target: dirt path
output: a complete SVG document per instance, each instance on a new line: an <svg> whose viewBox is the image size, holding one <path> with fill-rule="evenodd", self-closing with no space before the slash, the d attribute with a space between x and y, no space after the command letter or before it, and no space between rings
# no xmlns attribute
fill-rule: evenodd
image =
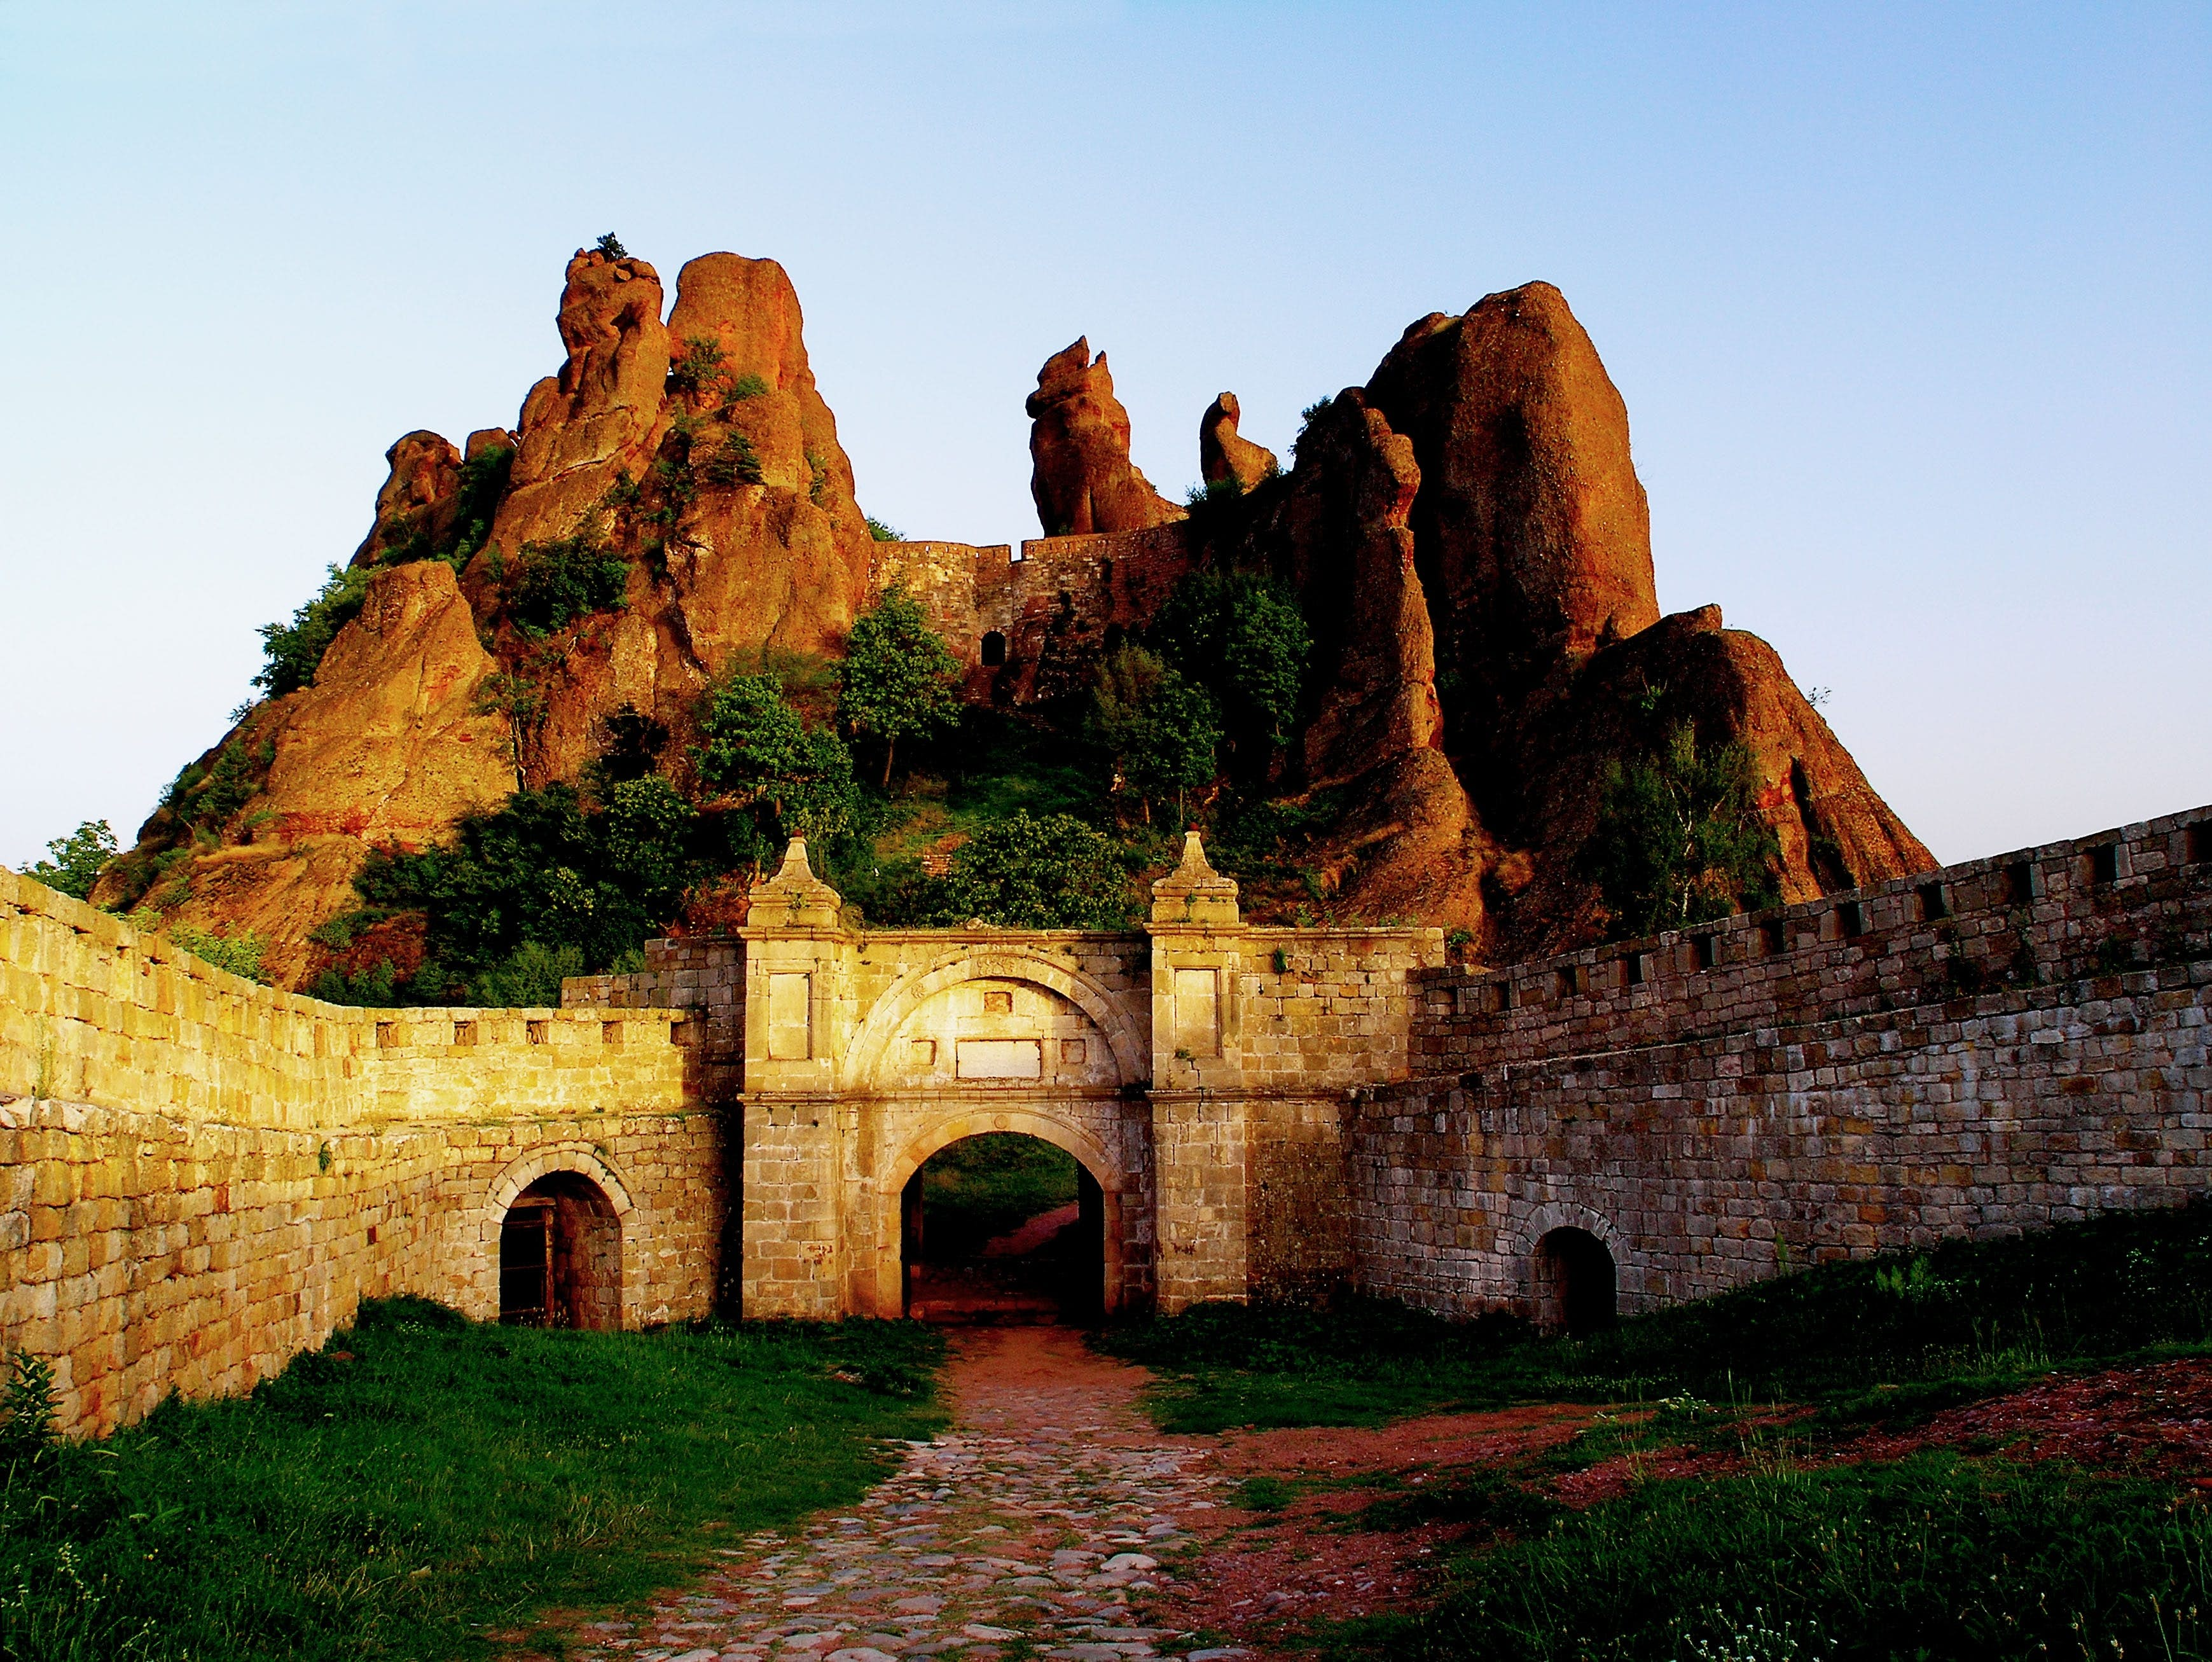
<svg viewBox="0 0 2212 1662"><path fill-rule="evenodd" d="M954 1424L932 1441L910 1445L902 1469L846 1514L726 1550L725 1569L658 1603L642 1622L601 1622L576 1631L577 1657L599 1662L886 1662L913 1657L1107 1662L1149 1658L1249 1662L1297 1653L1297 1635L1317 1621L1410 1608L1427 1598L1433 1554L1454 1532L1437 1524L1399 1530L1352 1527L1350 1515L1378 1496L1474 1464L1514 1459L1574 1434L1591 1410L1565 1406L1428 1416L1371 1430L1317 1428L1209 1437L1168 1437L1153 1429L1137 1403L1146 1373L1095 1354L1067 1328L969 1329L957 1334L945 1384ZM1296 1497L1273 1512L1239 1509L1243 1484L1271 1476Z"/></svg>
<svg viewBox="0 0 2212 1662"><path fill-rule="evenodd" d="M1176 1642L1187 1635L1148 1624L1145 1611L1173 1576L1187 1574L1199 1542L1192 1524L1221 1506L1206 1440L1164 1438L1150 1428L1135 1404L1145 1374L1091 1353L1077 1333L1049 1326L970 1330L957 1336L947 1382L955 1424L930 1443L912 1445L902 1469L845 1516L815 1523L791 1537L759 1536L702 1585L658 1604L643 1623L601 1623L580 1632L581 1657L653 1662L746 1662L771 1657L859 1662L954 1654L969 1662L1018 1653L1090 1662L1158 1656L1209 1661L1250 1653Z"/></svg>

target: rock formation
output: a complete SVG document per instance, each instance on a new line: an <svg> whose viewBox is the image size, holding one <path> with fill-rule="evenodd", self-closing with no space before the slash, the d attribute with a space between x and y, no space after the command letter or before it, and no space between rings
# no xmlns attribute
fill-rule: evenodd
<svg viewBox="0 0 2212 1662"><path fill-rule="evenodd" d="M1047 360L1040 372L1037 389L1026 401L1031 419L1032 493L1045 535L1138 531L1183 517L1183 510L1158 494L1130 460L1130 422L1116 396L1104 353L1092 361L1085 338L1081 338Z"/></svg>
<svg viewBox="0 0 2212 1662"><path fill-rule="evenodd" d="M1237 430L1241 408L1233 393L1222 392L1202 416L1200 426L1200 477L1208 488L1231 484L1239 492L1246 492L1279 472L1278 460L1273 452L1243 437Z"/></svg>
<svg viewBox="0 0 2212 1662"><path fill-rule="evenodd" d="M1722 628L1717 606L1662 620L1656 606L1645 495L1631 460L1626 406L1559 290L1534 283L1484 300L1461 318L1432 314L1410 327L1364 388L1347 391L1313 416L1283 484L1258 493L1231 558L1273 569L1302 594L1327 678L1304 758L1312 784L1359 781L1340 843L1352 903L1371 913L1413 909L1474 928L1480 953L1498 960L1580 945L1602 922L1574 859L1594 828L1608 765L1650 752L1673 723L1687 721L1707 746L1740 740L1750 749L1782 851L1782 892L1790 900L1931 868L1933 858L1882 802L1762 640ZM1458 849L1444 850L1443 830L1456 827Z"/></svg>
<svg viewBox="0 0 2212 1662"><path fill-rule="evenodd" d="M1129 460L1129 418L1083 338L1047 362L1030 400L1034 494L1045 530L1114 535L1016 567L1035 592L999 639L1002 671L970 682L1026 709L1076 703L1109 637L1142 629L1182 575L1204 562L1270 570L1298 595L1316 641L1306 722L1270 782L1340 807L1314 856L1344 916L1414 916L1469 930L1476 955L1497 960L1582 943L1603 923L1577 857L1593 831L1608 767L1650 753L1682 721L1707 746L1740 740L1751 754L1792 899L1930 866L1761 640L1723 628L1717 606L1662 619L1623 402L1561 295L1538 283L1414 324L1370 379L1312 411L1289 472L1238 435L1237 399L1223 393L1200 423L1200 469L1215 492L1193 518L1157 494ZM710 679L767 648L831 656L886 573L923 574L973 612L987 573L873 542L832 417L809 368L797 295L775 262L714 253L686 264L665 323L660 279L645 261L589 250L569 261L557 318L564 362L528 393L516 429L483 428L459 447L423 430L398 439L356 565L368 585L307 686L259 704L187 774L95 896L109 904L150 899L181 922L262 934L276 977L297 985L331 959L309 931L355 903L349 881L372 845L430 843L517 786L580 778L623 723L680 782ZM589 609L532 607L535 575L574 567L596 575Z"/></svg>

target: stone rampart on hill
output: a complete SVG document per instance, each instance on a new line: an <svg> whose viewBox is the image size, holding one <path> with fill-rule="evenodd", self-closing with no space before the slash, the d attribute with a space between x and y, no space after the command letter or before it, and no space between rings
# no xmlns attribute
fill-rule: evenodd
<svg viewBox="0 0 2212 1662"><path fill-rule="evenodd" d="M1453 1313L1507 1306L1555 1314L1541 1242L1553 1229L1579 1229L1607 1246L1628 1309L1701 1295L1810 1263L2046 1226L2118 1207L2179 1202L2208 1184L2207 1008L2212 995L2212 812L2198 811L1785 909L1485 974L1431 977L1415 1027L1413 1080L1354 1097L1346 1123L1358 1280L1374 1292Z"/></svg>

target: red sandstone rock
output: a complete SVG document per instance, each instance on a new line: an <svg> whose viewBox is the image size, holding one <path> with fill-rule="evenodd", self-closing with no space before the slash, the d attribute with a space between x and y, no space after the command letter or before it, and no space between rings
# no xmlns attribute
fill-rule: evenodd
<svg viewBox="0 0 2212 1662"><path fill-rule="evenodd" d="M1200 477L1208 486L1233 482L1239 491L1249 491L1254 486L1279 471L1275 454L1243 437L1238 431L1240 407L1233 393L1222 392L1202 416L1200 426Z"/></svg>
<svg viewBox="0 0 2212 1662"><path fill-rule="evenodd" d="M567 357L561 370L532 387L522 407L511 486L492 531L492 539L510 552L526 541L565 537L593 508L625 463L638 472L661 411L669 364L669 334L661 320L662 290L656 271L644 261L580 250L569 263L557 322Z"/></svg>
<svg viewBox="0 0 2212 1662"><path fill-rule="evenodd" d="M245 741L275 746L264 787L240 813L257 821L246 843L194 855L189 898L176 917L196 927L251 930L270 944L264 968L281 985L298 977L313 955L306 936L321 921L357 906L350 880L370 848L390 839L417 845L442 838L463 813L502 802L515 782L506 721L474 711L481 683L499 667L479 642L475 623L448 564L431 559L394 567L373 579L362 612L332 642L313 685L254 712Z"/></svg>
<svg viewBox="0 0 2212 1662"><path fill-rule="evenodd" d="M1139 530L1183 517L1183 510L1158 495L1129 459L1130 426L1127 411L1115 397L1104 353L1091 360L1086 338L1048 359L1025 407L1033 422L1030 447L1033 461L1032 492L1045 535Z"/></svg>
<svg viewBox="0 0 2212 1662"><path fill-rule="evenodd" d="M1503 697L1543 678L1554 659L1636 633L1658 619L1645 496L1631 460L1626 405L1558 289L1538 282L1485 299L1460 319L1434 314L1411 326L1367 386L1367 399L1413 441L1424 485L1412 518L1438 622L1441 661L1473 680L1477 701Z"/></svg>
<svg viewBox="0 0 2212 1662"><path fill-rule="evenodd" d="M374 563L387 548L419 532L437 535L445 532L452 517L463 456L448 441L433 431L416 430L403 436L386 451L389 476L377 496L373 527L350 561L355 566Z"/></svg>

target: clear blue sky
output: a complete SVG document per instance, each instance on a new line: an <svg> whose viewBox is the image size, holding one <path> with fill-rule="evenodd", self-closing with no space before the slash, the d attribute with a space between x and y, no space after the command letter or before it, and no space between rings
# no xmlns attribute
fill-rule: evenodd
<svg viewBox="0 0 2212 1662"><path fill-rule="evenodd" d="M720 247L783 261L805 304L809 348L871 511L912 533L989 542L1033 533L1022 403L1042 358L1082 332L1109 353L1143 468L1172 496L1196 475L1196 418L1216 391L1238 393L1250 435L1283 449L1304 404L1364 378L1408 321L1536 277L1564 288L1627 399L1667 609L1711 602L1777 646L1887 798L1946 861L1993 853L2211 801L2212 7L1973 7L929 3L46 5L0 7L0 151L13 253L0 267L9 333L0 412L0 861L20 864L87 816L130 833L175 770L218 736L260 661L256 624L288 614L362 536L393 437L512 423L526 388L561 358L552 319L566 256L610 228L670 281L686 258Z"/></svg>

